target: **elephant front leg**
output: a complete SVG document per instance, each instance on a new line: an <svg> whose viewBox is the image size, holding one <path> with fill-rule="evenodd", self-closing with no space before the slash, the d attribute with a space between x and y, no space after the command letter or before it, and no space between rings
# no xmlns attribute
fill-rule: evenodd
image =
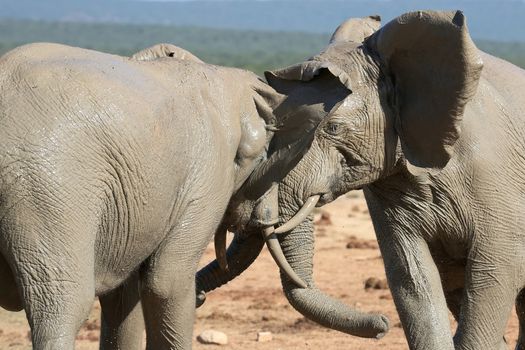
<svg viewBox="0 0 525 350"><path fill-rule="evenodd" d="M446 291L445 294L446 299L449 309L452 313L456 321L459 323L461 312L461 304L464 293L464 288L460 288L452 291ZM500 343L494 348L502 350L507 349L507 343L504 337L500 341ZM518 340L518 344L516 350L525 350L525 348L520 348L520 340ZM454 338L457 339L460 334L456 334ZM520 327L520 334L522 333ZM518 302L517 304L517 310L518 308Z"/></svg>
<svg viewBox="0 0 525 350"><path fill-rule="evenodd" d="M144 324L141 304L140 301L140 291L139 274L136 272L118 288L104 295L99 298L102 311L100 350L138 350L142 349L142 341L144 330Z"/></svg>
<svg viewBox="0 0 525 350"><path fill-rule="evenodd" d="M395 233L378 233L378 238L385 265L386 274L396 307L411 350L453 350L454 348L446 304L438 271L426 243L423 239L414 237L399 239L395 239Z"/></svg>
<svg viewBox="0 0 525 350"><path fill-rule="evenodd" d="M499 246L492 243L490 247L473 247L467 266L467 273L464 293L461 304L461 310L457 333L455 339L456 349L465 350L476 350L493 349L502 350L507 348L502 340L504 336L506 326L517 295L515 283L515 268L510 257L495 256L492 251L494 246Z"/></svg>

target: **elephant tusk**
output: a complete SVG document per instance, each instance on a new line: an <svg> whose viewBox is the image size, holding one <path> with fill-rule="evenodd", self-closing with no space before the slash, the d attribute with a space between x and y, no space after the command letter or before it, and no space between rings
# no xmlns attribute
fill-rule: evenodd
<svg viewBox="0 0 525 350"><path fill-rule="evenodd" d="M292 281L298 286L302 288L308 288L305 282L297 275L288 262L285 257L282 250L279 242L275 233L274 227L266 227L263 231L264 239L265 237L266 244L274 260L282 272L284 272L289 278Z"/></svg>
<svg viewBox="0 0 525 350"><path fill-rule="evenodd" d="M288 221L276 229L274 233L279 234L290 231L303 222L310 214L313 210L320 199L320 195L315 195L308 198L305 202L301 209Z"/></svg>
<svg viewBox="0 0 525 350"><path fill-rule="evenodd" d="M228 265L226 255L226 244L227 230L223 227L219 227L215 235L214 239L214 243L216 255L216 259L222 271L227 271Z"/></svg>

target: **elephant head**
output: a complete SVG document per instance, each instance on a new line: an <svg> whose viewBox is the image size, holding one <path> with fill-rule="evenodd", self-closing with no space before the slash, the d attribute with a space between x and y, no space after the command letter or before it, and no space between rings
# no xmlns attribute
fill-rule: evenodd
<svg viewBox="0 0 525 350"><path fill-rule="evenodd" d="M482 62L477 49L469 36L462 12L418 12L403 14L378 30L378 17L346 21L333 35L330 45L320 54L304 62L279 70L265 73L268 83L278 92L288 97L274 110L278 120L277 130L268 149L269 157L252 174L244 185L243 198L235 209L247 213L257 213L270 241L278 239L287 267L280 270L285 293L292 305L308 317L326 326L359 336L376 336L380 329L387 330L385 320L357 313L340 305L317 290L312 281L313 228L310 213L312 208L329 202L346 192L366 186L400 171L419 176L439 171L448 163L458 136L465 106L475 93L482 70ZM251 225L243 225L228 250L230 273L215 273L213 283L203 283L203 290L210 290L232 279L254 260L263 244L258 235L249 235ZM209 282L209 271L214 262L200 272L196 280ZM273 231L276 222L283 225Z"/></svg>
<svg viewBox="0 0 525 350"><path fill-rule="evenodd" d="M346 168L337 173L327 166L331 160L341 166L343 160L332 154L325 156L322 149L324 141L319 138L319 133L326 123L326 119L338 114L341 109L350 108L354 102L348 99L353 93L355 84L365 84L368 72L350 71L344 57L336 57L335 53L342 47L347 53L361 46L360 42L378 26L378 16L360 20L352 20L342 25L332 39L332 43L322 57L327 56L331 59L314 59L280 71L267 73L268 81L280 95L279 100L266 95L265 100L274 100L270 104L275 120L273 127L275 132L268 146L266 159L257 166L232 200L221 226L215 236L217 259L197 273L197 285L199 290L198 305L202 303L206 292L214 289L234 278L248 267L258 255L265 242L280 268L284 292L292 305L305 316L327 327L363 337L381 337L388 329L388 320L382 315L361 313L326 295L316 288L312 276L313 238L312 210L319 203L328 201L331 188L326 185ZM235 233L235 238L226 252L225 245L227 229ZM263 109L264 104L259 102L259 109ZM308 168L305 164L311 164L315 168ZM319 158L323 163L314 163Z"/></svg>
<svg viewBox="0 0 525 350"><path fill-rule="evenodd" d="M280 221L297 215L277 230L283 253L292 268L307 284L309 288L297 288L286 274L282 273L284 290L292 305L311 318L323 324L323 307L319 307L319 299L305 297L305 292L314 287L311 280L312 228L309 208L315 203L322 205L349 191L361 188L401 171L417 176L431 174L445 167L454 149L454 145L459 136L461 122L466 104L475 94L482 70L482 62L477 49L469 36L463 13L459 12L412 12L399 17L372 34L370 22L373 18L362 20L366 25L363 30L348 31L347 28L355 28L360 21L351 20L343 24L333 36L331 44L320 54L306 61L287 68L266 73L267 82L277 91L291 98L298 96L330 107L326 114L312 122L307 112L297 108L298 132L299 158L282 178L278 177L277 203ZM270 166L252 175L252 179L265 179L272 182L282 166ZM329 326L336 329L345 322L341 314L331 311ZM288 139L286 127L276 133L275 149L280 149L279 137ZM371 34L362 41L357 33ZM315 86L315 94L310 92Z"/></svg>

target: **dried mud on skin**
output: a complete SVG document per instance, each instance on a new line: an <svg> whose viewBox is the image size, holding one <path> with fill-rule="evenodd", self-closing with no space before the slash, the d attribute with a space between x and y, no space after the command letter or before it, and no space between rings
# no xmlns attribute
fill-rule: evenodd
<svg viewBox="0 0 525 350"><path fill-rule="evenodd" d="M197 310L194 332L193 350L223 349L240 350L249 349L260 350L319 349L326 350L339 349L370 350L374 349L403 350L408 349L391 296L386 284L383 265L365 202L361 192L352 192L338 200L318 210L316 216L316 253L314 261L314 276L317 286L332 296L364 311L385 313L389 318L392 330L381 340L362 339L324 328L306 319L289 305L281 289L278 270L266 249L246 273L222 288L208 294L206 302ZM14 314L0 309L0 349L21 350L31 349L29 329L23 312ZM96 302L90 316L78 334L76 350L97 350L100 328L100 306ZM215 329L228 335L228 345L222 346L200 344L195 340L196 336L206 329ZM517 317L513 314L507 328L508 349L513 349L518 335ZM257 342L257 333L267 330L273 334L270 342ZM203 265L215 257L212 243L207 249L201 263ZM365 289L367 281L373 286ZM451 317L451 328L456 328Z"/></svg>

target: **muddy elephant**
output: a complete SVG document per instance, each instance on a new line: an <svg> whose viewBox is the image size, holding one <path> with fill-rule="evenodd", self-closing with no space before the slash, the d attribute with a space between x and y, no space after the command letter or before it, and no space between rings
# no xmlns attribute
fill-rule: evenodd
<svg viewBox="0 0 525 350"><path fill-rule="evenodd" d="M326 203L349 191L363 188L384 260L389 285L411 349L425 350L450 349L505 349L504 330L512 308L515 303L521 328L518 349L524 349L525 301L525 232L525 93L525 71L509 63L479 51L470 38L462 12L419 11L405 14L393 20L364 40L354 35L355 31L336 32L330 45L320 54L306 61L281 70L265 73L269 84L279 92L291 95L307 91L315 84L325 84L326 89L314 100L336 102L333 110L315 125L314 135L308 150L283 181L290 189L280 186L279 194L292 196L298 204ZM310 218L295 228L278 236L283 248L301 244L313 235ZM447 306L459 322L454 338L450 328ZM293 212L281 207L281 218ZM298 257L290 254L289 260L295 262Z"/></svg>
<svg viewBox="0 0 525 350"><path fill-rule="evenodd" d="M129 58L55 44L32 44L12 50L0 59L0 306L9 310L25 310L29 322L34 349L72 349L78 329L87 316L95 296L101 299L103 319L101 347L107 349L134 349L140 346L143 310L148 349L190 349L195 303L195 275L202 252L214 233L223 227L223 215L232 203L253 203L248 228L269 234L279 217L273 200L276 186L268 186L268 181L278 181L305 151L304 142L296 131L274 136L277 129L292 130L297 103L282 103L285 98L251 72L205 64L185 51L163 45L151 48ZM354 313L348 309L353 318L347 320L356 333L371 336L386 332L383 316ZM268 245L281 269L298 285L305 285L285 260L276 239L268 239ZM303 111L321 118L328 113L317 104L303 106ZM282 148L269 152L277 141Z"/></svg>

